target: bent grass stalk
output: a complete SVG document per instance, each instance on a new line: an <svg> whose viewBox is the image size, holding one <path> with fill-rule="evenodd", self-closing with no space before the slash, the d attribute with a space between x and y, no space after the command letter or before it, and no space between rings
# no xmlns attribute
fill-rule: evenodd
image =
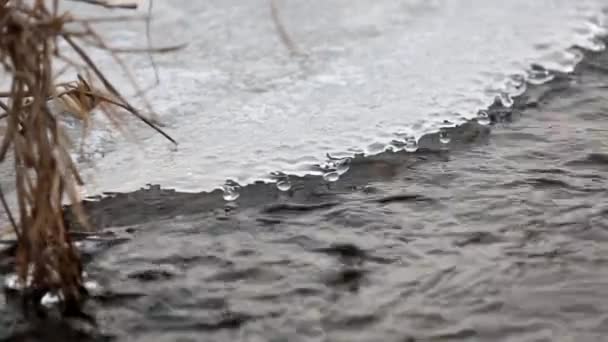
<svg viewBox="0 0 608 342"><path fill-rule="evenodd" d="M84 123L83 136L88 128L92 111L98 108L120 127L116 109L128 112L161 134L172 143L177 144L173 138L130 104L104 75L83 47L87 41L97 42L96 46L116 56L116 51L106 47L87 20L74 18L70 12L59 13L59 0L0 0L0 73L10 79L10 89L0 92L0 118L6 126L0 141L0 162L5 162L8 152L12 152L15 175L18 216L12 213L0 188L0 199L13 227L17 240L16 271L21 282L25 285L27 276L31 274L31 283L23 296L36 306L42 294L48 291L61 293L63 313L79 308L83 294L82 266L78 252L72 243L64 215L63 202L66 197L78 222L84 227L90 228L77 189L84 183L70 154L72 143L59 123L61 114L50 109L49 102L54 101L59 104L60 112L69 112ZM59 83L53 65L56 60L68 61L68 67L78 74L76 82ZM129 8L135 8L136 4L101 1L83 1L95 6ZM159 49L142 49L141 52L167 52L177 50L179 46ZM67 22L81 26L81 30L67 30ZM66 48L78 57L75 61L68 59ZM62 40L68 47L58 45ZM101 82L102 88L93 87ZM117 18L118 22L129 19Z"/></svg>
<svg viewBox="0 0 608 342"><path fill-rule="evenodd" d="M71 211L81 226L91 229L77 189L84 184L70 153L73 144L59 122L64 112L83 122L83 139L88 131L92 112L98 108L117 129L124 129L118 110L125 111L155 130L173 144L178 143L158 125L155 119L142 114L130 104L98 67L85 48L89 46L109 52L129 80L151 116L155 115L145 98L146 90L140 89L119 55L123 53L164 53L182 49L185 45L150 48L150 16L152 0L145 19L148 47L127 49L108 46L92 26L96 23L141 20L141 16L117 16L82 18L58 10L62 1L80 2L112 9L133 9L138 7L138 0L127 1L81 0L0 0L0 75L9 79L10 89L0 89L0 122L5 123L4 131L0 131L0 163L6 162L9 151L13 154L13 166L15 174L18 215L13 214L0 187L0 203L7 214L17 240L16 272L22 284L28 284L24 297L27 303L39 306L42 295L48 291L61 293L63 314L80 309L83 296L82 266L78 252L71 240L62 204L67 197L71 206ZM280 19L276 0L269 0L272 19L281 41L292 54L300 54ZM70 71L76 74L74 82L57 82L60 75ZM67 65L57 71L54 67L54 61L60 61ZM159 83L155 61L151 59L155 74L155 85ZM49 103L56 103L59 110L51 110ZM67 29L68 24L79 27Z"/></svg>

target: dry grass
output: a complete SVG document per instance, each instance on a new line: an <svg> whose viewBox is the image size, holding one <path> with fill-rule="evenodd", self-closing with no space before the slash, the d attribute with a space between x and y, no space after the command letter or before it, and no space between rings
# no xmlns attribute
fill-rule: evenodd
<svg viewBox="0 0 608 342"><path fill-rule="evenodd" d="M5 162L7 154L12 151L16 181L18 213L11 213L0 187L0 203L8 216L17 239L17 273L23 283L31 283L25 296L35 305L39 304L40 296L48 290L62 294L64 312L79 307L83 296L81 261L67 230L62 204L67 197L71 205L71 210L83 227L90 227L80 201L78 188L83 182L70 153L74 146L60 125L60 115L67 113L84 122L83 137L87 133L92 111L96 110L105 114L118 129L123 118L117 112L128 112L161 134L173 143L177 143L151 119L143 115L122 96L86 52L85 46L100 48L111 54L126 74L131 75L117 54L129 52L169 52L183 47L177 46L160 48L118 49L108 47L92 26L97 22L112 22L117 25L130 18L124 16L102 17L83 19L59 10L60 0L0 0L0 76L9 78L10 88L0 90L0 162ZM271 16L283 44L294 54L300 54L280 19L276 0L270 0ZM130 9L137 6L118 0L71 0L108 8ZM57 77L70 71L76 75L74 82L60 83ZM58 71L53 67L59 60L68 66ZM138 97L146 93L132 82ZM146 20L146 35L149 42L149 16ZM141 98L148 112L153 113L147 101ZM51 103L56 105L57 110L51 110Z"/></svg>
<svg viewBox="0 0 608 342"><path fill-rule="evenodd" d="M302 53L297 47L294 43L289 34L285 26L280 17L279 6L277 0L270 0L270 11L271 17L280 40L285 47L289 50L291 54L296 55L301 55Z"/></svg>
<svg viewBox="0 0 608 342"><path fill-rule="evenodd" d="M49 101L60 103L60 108L82 120L87 128L92 109L100 109L120 127L115 108L129 112L175 143L175 141L154 123L129 104L97 67L83 46L93 43L98 47L106 47L102 39L97 35L90 22L76 18L72 14L59 12L59 0L0 0L0 59L1 75L10 77L10 89L0 92L0 120L6 121L0 144L0 162L4 162L9 149L13 154L19 215L11 214L0 188L0 199L12 222L18 242L17 251L17 273L24 284L27 275L31 274L32 299L37 303L37 296L46 291L55 291L62 294L64 309L78 307L82 297L82 276L80 259L67 231L62 206L64 198L68 199L80 223L85 227L89 226L79 198L78 188L83 182L71 157L72 143L59 124L59 113L50 109ZM78 79L71 83L59 83L57 79L59 72L52 67L59 60L66 62L69 69L78 74ZM113 6L111 1L85 1L94 5ZM79 30L65 28L68 23L79 25ZM72 56L76 55L78 59L68 59L65 45ZM91 84L101 84L95 89ZM175 48L169 48L162 51L170 51ZM119 21L124 19L106 18ZM60 48L59 42L66 43Z"/></svg>

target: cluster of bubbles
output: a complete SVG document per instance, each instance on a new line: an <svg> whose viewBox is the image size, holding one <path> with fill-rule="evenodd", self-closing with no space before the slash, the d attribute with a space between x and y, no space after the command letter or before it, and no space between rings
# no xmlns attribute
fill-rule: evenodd
<svg viewBox="0 0 608 342"><path fill-rule="evenodd" d="M328 160L323 164L320 167L323 173L323 179L328 182L335 182L344 174L350 169L351 162L351 158L347 157L343 158L339 158L333 157L328 154L327 156Z"/></svg>
<svg viewBox="0 0 608 342"><path fill-rule="evenodd" d="M9 290L16 291L22 291L31 286L33 278L34 266L30 265L28 274L25 283L19 279L18 275L14 274L10 274L4 278L4 287ZM64 297L61 292L49 291L42 296L40 303L41 305L47 308L52 308L62 302ZM90 278L86 272L83 272L82 276L84 281L83 284L84 288L91 294L95 295L101 293L101 287L98 282Z"/></svg>
<svg viewBox="0 0 608 342"><path fill-rule="evenodd" d="M351 157L339 158L332 157L328 154L328 160L320 166L323 175L323 179L328 182L335 182L350 169L351 161ZM221 187L223 199L228 202L235 202L240 196L239 190L242 189L240 185L234 181L229 179ZM288 174L278 171L270 173L270 177L275 183L277 190L284 192L290 191L293 188Z"/></svg>
<svg viewBox="0 0 608 342"><path fill-rule="evenodd" d="M41 305L47 308L51 308L57 306L62 302L64 298L62 292L47 292L41 299ZM95 280L88 279L88 275L84 271L83 276L84 280L83 285L87 291L91 294L99 294L101 291L101 286Z"/></svg>
<svg viewBox="0 0 608 342"><path fill-rule="evenodd" d="M227 202L233 202L237 200L240 196L240 192L241 186L234 181L229 179L221 187L223 199ZM285 192L290 190L292 186L288 175L282 172L272 172L270 175L275 181L276 188L281 192Z"/></svg>
<svg viewBox="0 0 608 342"><path fill-rule="evenodd" d="M545 68L534 63L526 76L517 74L512 76L507 82L505 91L500 92L496 97L496 101L506 108L511 108L514 104L513 97L519 96L525 92L527 83L538 85L548 82L554 79L555 75ZM332 157L328 154L328 160L320 166L323 174L323 179L328 182L335 182L350 169L351 158L338 158ZM417 138L413 135L397 133L398 139L391 141L391 147L411 153L415 152L419 149ZM239 193L240 185L229 179L222 187L224 201L225 200L229 202L237 200L240 195ZM282 192L290 191L292 186L289 176L282 172L272 172L271 176L275 181L276 188ZM476 119L477 123L483 126L489 125L491 120L487 110L480 110L477 114ZM451 138L447 129L444 127L439 130L439 140L441 144L446 145L451 142Z"/></svg>
<svg viewBox="0 0 608 342"><path fill-rule="evenodd" d="M527 90L527 84L538 85L544 84L551 81L555 78L555 74L539 64L532 64L531 68L527 71L526 75L518 74L512 75L506 82L504 90L499 93L495 98L495 102L500 104L506 108L511 108L514 104L513 98L521 95ZM483 110L478 112L477 118L477 122L482 125L486 125L490 124L490 119L487 111Z"/></svg>
<svg viewBox="0 0 608 342"><path fill-rule="evenodd" d="M418 144L417 140L415 136L403 133L396 133L397 139L395 139L391 142L391 146L399 150L403 150L412 153L418 151Z"/></svg>

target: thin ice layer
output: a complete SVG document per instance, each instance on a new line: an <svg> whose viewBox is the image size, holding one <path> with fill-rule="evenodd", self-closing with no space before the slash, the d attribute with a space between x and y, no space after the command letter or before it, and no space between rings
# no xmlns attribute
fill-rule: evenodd
<svg viewBox="0 0 608 342"><path fill-rule="evenodd" d="M300 174L310 172L310 165L323 162L327 153L380 152L388 142L405 134L419 135L438 128L438 123L447 120L456 123L475 116L477 110L488 105L497 93L505 90L510 76L524 73L531 63L539 63L565 71L571 70L580 56L565 50L574 44L601 49L591 38L600 32L603 19L600 1L541 0L397 1L350 0L280 1L280 15L297 47L305 56L291 56L279 40L272 21L267 1L183 1L154 2L153 45L190 43L184 51L155 57L159 66L161 85L149 93L155 108L167 125L166 130L181 143L174 151L167 142L143 125L133 124L133 131L140 140L140 146L129 142L108 143L108 131L98 129L91 145L94 167L85 165L89 192L134 190L150 182L187 191L210 190L230 178L242 184L266 177L271 170ZM112 24L104 34L117 46L145 45L143 25L120 26ZM152 70L146 55L124 56L143 85L153 83ZM96 57L102 67L129 92L125 81L110 58L99 53Z"/></svg>

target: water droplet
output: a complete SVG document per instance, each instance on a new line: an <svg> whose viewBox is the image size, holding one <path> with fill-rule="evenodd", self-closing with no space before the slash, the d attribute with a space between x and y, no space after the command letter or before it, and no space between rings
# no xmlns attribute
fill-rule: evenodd
<svg viewBox="0 0 608 342"><path fill-rule="evenodd" d="M351 159L349 158L345 158L336 163L336 171L340 176L346 173L350 168L351 163Z"/></svg>
<svg viewBox="0 0 608 342"><path fill-rule="evenodd" d="M555 76L545 68L535 63L528 72L528 83L535 85L540 85L548 82L554 79Z"/></svg>
<svg viewBox="0 0 608 342"><path fill-rule="evenodd" d="M5 277L4 282L4 286L8 289L16 291L20 291L26 288L31 286L33 282L34 266L33 264L29 264L27 277L26 278L26 284L23 283L17 274L10 274Z"/></svg>
<svg viewBox="0 0 608 342"><path fill-rule="evenodd" d="M286 178L276 182L276 186L279 191L284 191L282 192L289 191L291 188L291 184L288 178Z"/></svg>
<svg viewBox="0 0 608 342"><path fill-rule="evenodd" d="M48 308L57 305L62 300L62 296L55 293L49 292L48 292L42 297L41 301L41 305L42 305Z"/></svg>
<svg viewBox="0 0 608 342"><path fill-rule="evenodd" d="M233 189L224 189L224 192L223 197L225 201L234 201L240 197L240 194L236 191Z"/></svg>
<svg viewBox="0 0 608 342"><path fill-rule="evenodd" d="M11 274L5 277L5 288L17 291L24 289L23 283L19 280L19 277L15 274Z"/></svg>
<svg viewBox="0 0 608 342"><path fill-rule="evenodd" d="M446 144L450 143L451 139L449 135L447 130L441 130L439 133L439 139L440 143L445 144Z"/></svg>
<svg viewBox="0 0 608 342"><path fill-rule="evenodd" d="M482 110L478 112L477 119L478 124L485 126L490 124L490 120L489 116L487 112Z"/></svg>
<svg viewBox="0 0 608 342"><path fill-rule="evenodd" d="M397 150L401 150L405 146L405 142L397 140L393 139L395 140L392 140L389 146L391 146L395 148Z"/></svg>
<svg viewBox="0 0 608 342"><path fill-rule="evenodd" d="M524 75L516 74L511 76L506 85L506 92L512 96L519 96L523 94L526 90L526 83Z"/></svg>
<svg viewBox="0 0 608 342"><path fill-rule="evenodd" d="M223 192L223 197L225 201L234 201L240 197L238 190L239 187L238 184L233 181L230 180L226 182L222 188Z"/></svg>
<svg viewBox="0 0 608 342"><path fill-rule="evenodd" d="M418 145L416 140L414 137L410 137L406 139L405 146L404 148L406 152L416 152L418 148Z"/></svg>
<svg viewBox="0 0 608 342"><path fill-rule="evenodd" d="M338 172L332 171L324 174L323 175L323 179L328 182L336 182L338 179L339 181L340 174L339 176Z"/></svg>
<svg viewBox="0 0 608 342"><path fill-rule="evenodd" d="M270 173L271 178L276 181L275 185L279 191L289 191L291 188L291 183L289 180L289 176L286 174L282 172L278 171L274 171Z"/></svg>
<svg viewBox="0 0 608 342"><path fill-rule="evenodd" d="M456 123L453 122L448 120L443 120L442 125L444 127L455 127L457 126ZM460 116L460 114L456 113L451 114L455 116Z"/></svg>
<svg viewBox="0 0 608 342"><path fill-rule="evenodd" d="M507 93L504 93L504 92L497 96L495 101L500 103L503 107L508 108L512 107L514 103L514 102L511 96Z"/></svg>
<svg viewBox="0 0 608 342"><path fill-rule="evenodd" d="M101 293L101 287L99 283L93 280L86 280L83 285L88 292L93 295Z"/></svg>
<svg viewBox="0 0 608 342"><path fill-rule="evenodd" d="M600 39L596 38L592 38L587 45L587 47L589 50L597 52L602 51L606 49L606 46L604 42Z"/></svg>
<svg viewBox="0 0 608 342"><path fill-rule="evenodd" d="M330 182L334 182L338 180L340 176L346 173L350 169L351 161L351 157L345 157L341 158L333 157L328 154L327 155L328 160L320 167L323 171L323 177L326 181Z"/></svg>
<svg viewBox="0 0 608 342"><path fill-rule="evenodd" d="M510 78L515 85L519 86L525 83L525 76L522 74L512 74Z"/></svg>
<svg viewBox="0 0 608 342"><path fill-rule="evenodd" d="M566 60L562 63L566 65L567 65L568 71L568 72L572 72L574 70L574 66L582 61L584 57L584 53L578 48L573 47L564 52Z"/></svg>
<svg viewBox="0 0 608 342"><path fill-rule="evenodd" d="M92 236L91 236L83 240L75 242L75 247L79 249L81 252L86 253L94 253L101 250L101 249L105 248L104 245L105 247L104 239L97 239Z"/></svg>

